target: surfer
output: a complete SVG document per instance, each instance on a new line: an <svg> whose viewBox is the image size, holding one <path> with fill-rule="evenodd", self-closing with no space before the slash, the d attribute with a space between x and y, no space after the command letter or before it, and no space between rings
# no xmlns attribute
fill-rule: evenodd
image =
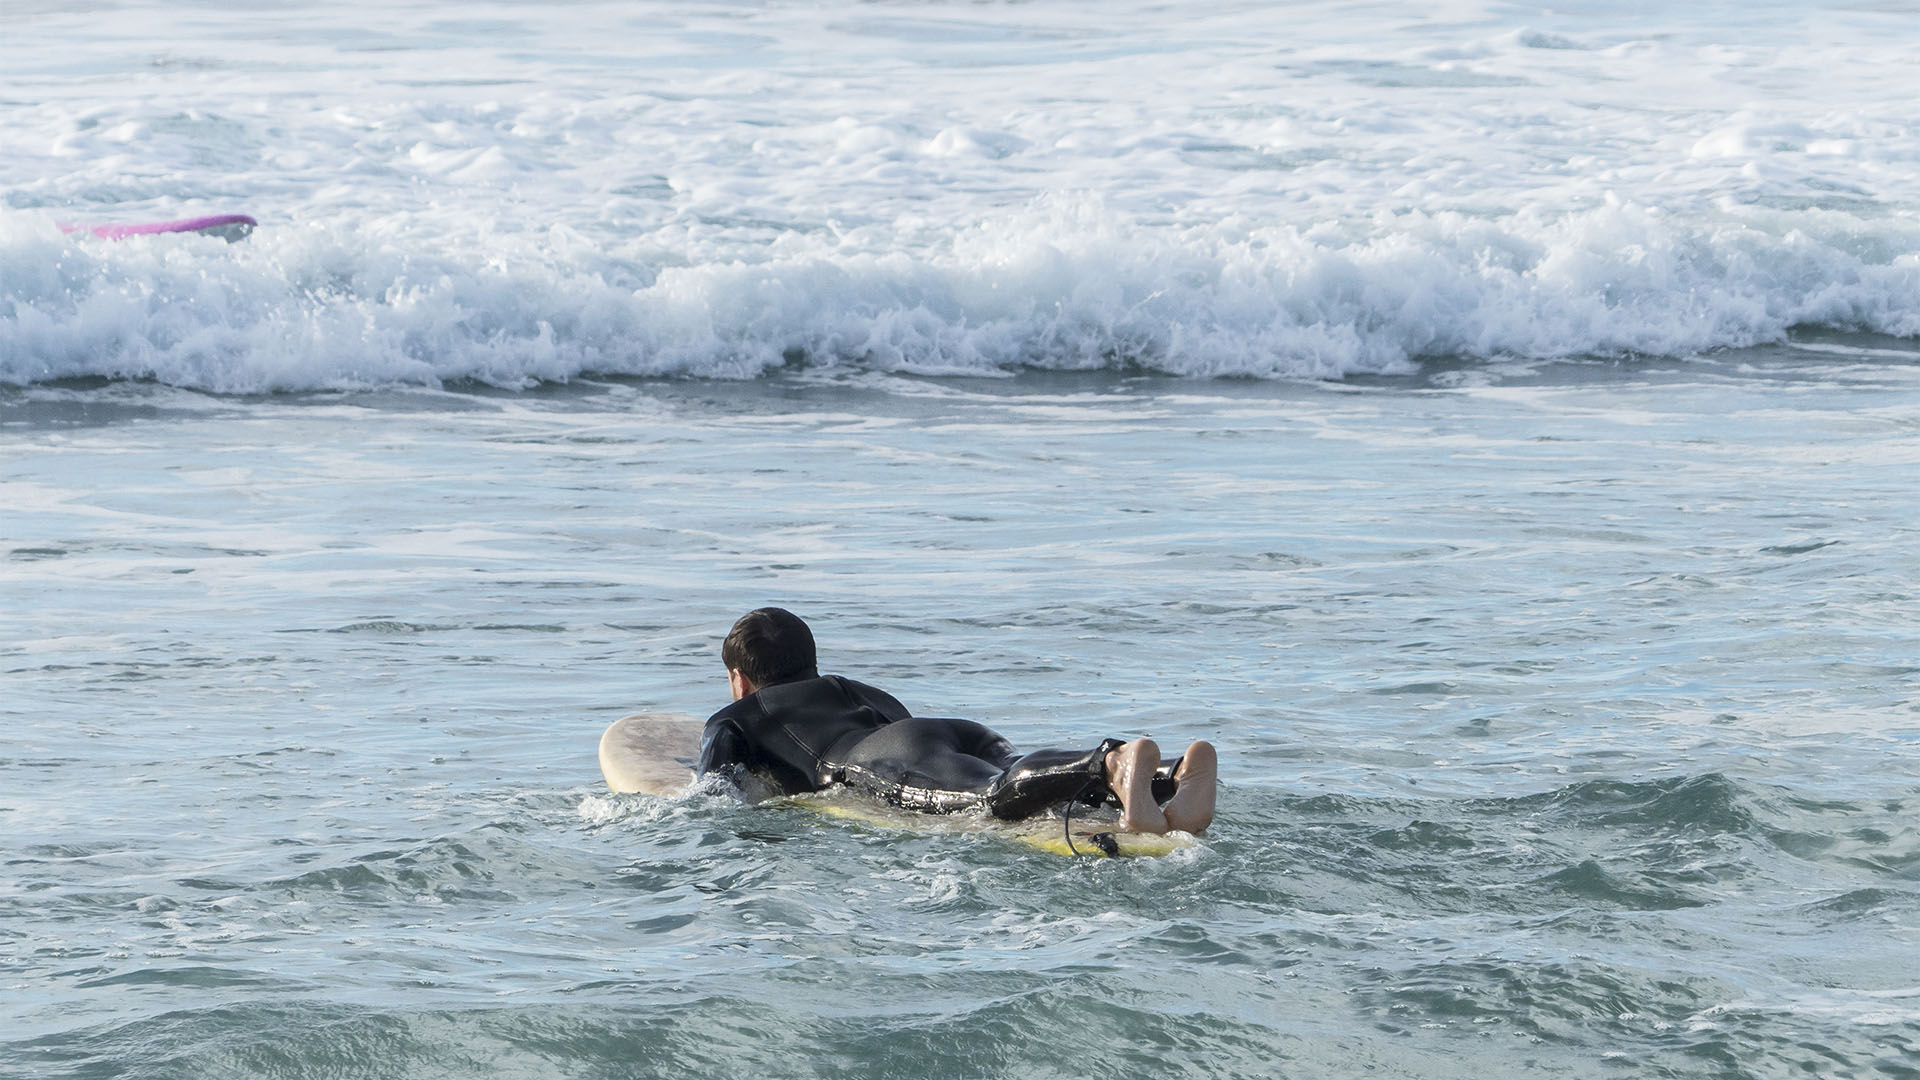
<svg viewBox="0 0 1920 1080"><path fill-rule="evenodd" d="M1019 821L1061 804L1118 802L1124 832L1202 832L1214 817L1217 753L1208 741L1193 742L1181 757L1164 763L1153 739L1105 740L1092 750L1042 750L1020 755L1004 737L980 724L962 719L915 717L891 694L851 679L818 673L814 637L804 620L782 608L760 608L735 622L721 647L733 701L705 722L698 772L720 774L738 783L751 777L781 796L846 785L905 808L941 814L982 806L995 817Z"/></svg>

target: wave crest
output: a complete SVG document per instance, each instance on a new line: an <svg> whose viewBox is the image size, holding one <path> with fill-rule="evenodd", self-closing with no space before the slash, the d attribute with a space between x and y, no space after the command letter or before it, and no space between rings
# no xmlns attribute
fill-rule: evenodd
<svg viewBox="0 0 1920 1080"><path fill-rule="evenodd" d="M1299 229L1238 219L1199 227L1152 224L1113 216L1095 199L1046 199L1022 212L946 234L915 221L837 233L786 231L769 244L700 251L687 234L595 242L564 226L508 234L489 225L458 232L426 219L301 228L268 221L250 244L229 246L197 237L153 237L114 243L62 236L48 223L0 215L0 381L20 385L77 377L141 379L224 393L475 382L511 387L599 374L747 378L792 364L837 365L919 374L1005 375L1025 368L1142 370L1197 377L1316 378L1403 371L1423 357L1528 358L1592 355L1678 356L1780 340L1795 325L1920 336L1920 223L1861 219L1837 210L1722 207L1714 216L1685 218L1625 202L1572 213L1398 214Z"/></svg>

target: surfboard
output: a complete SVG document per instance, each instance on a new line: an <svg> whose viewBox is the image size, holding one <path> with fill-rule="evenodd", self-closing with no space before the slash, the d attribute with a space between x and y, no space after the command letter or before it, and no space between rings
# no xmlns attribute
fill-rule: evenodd
<svg viewBox="0 0 1920 1080"><path fill-rule="evenodd" d="M246 238L258 224L256 218L243 214L222 214L159 222L104 224L86 226L70 223L60 223L59 228L66 233L85 231L95 236L115 240L136 236L176 233L194 233L218 237L232 243Z"/></svg>
<svg viewBox="0 0 1920 1080"><path fill-rule="evenodd" d="M925 835L975 835L1012 842L1056 856L1160 857L1195 845L1198 840L1186 833L1148 834L1119 832L1118 813L1112 810L1076 807L1070 821L1051 814L1014 822L1001 821L978 813L926 814L894 807L843 789L790 797L784 800L823 815L878 830Z"/></svg>
<svg viewBox="0 0 1920 1080"><path fill-rule="evenodd" d="M599 761L608 786L617 793L638 793L670 797L684 792L695 780L703 722L683 714L637 713L620 718L605 730L599 744Z"/></svg>
<svg viewBox="0 0 1920 1080"><path fill-rule="evenodd" d="M1077 807L1069 822L1050 815L1009 823L973 813L934 815L900 809L845 789L782 798L774 801L868 828L918 835L978 834L985 838L1010 841L1053 855L1161 856L1194 846L1198 841L1188 833L1146 834L1120 832L1115 811ZM617 719L604 731L598 746L599 761L606 783L615 792L669 797L685 792L694 781L704 722L683 714L637 713Z"/></svg>

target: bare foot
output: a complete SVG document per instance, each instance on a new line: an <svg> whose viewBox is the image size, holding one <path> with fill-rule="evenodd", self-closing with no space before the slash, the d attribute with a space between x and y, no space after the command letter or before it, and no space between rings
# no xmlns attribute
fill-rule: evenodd
<svg viewBox="0 0 1920 1080"><path fill-rule="evenodd" d="M1217 783L1217 755L1214 747L1207 741L1196 741L1188 747L1175 774L1178 787L1173 797L1161 808L1169 828L1195 834L1203 833L1214 817Z"/></svg>
<svg viewBox="0 0 1920 1080"><path fill-rule="evenodd" d="M1158 746L1150 739L1142 738L1128 743L1106 755L1107 782L1119 799L1123 808L1121 828L1123 832L1160 834L1169 831L1168 819L1152 798L1151 783L1160 760Z"/></svg>

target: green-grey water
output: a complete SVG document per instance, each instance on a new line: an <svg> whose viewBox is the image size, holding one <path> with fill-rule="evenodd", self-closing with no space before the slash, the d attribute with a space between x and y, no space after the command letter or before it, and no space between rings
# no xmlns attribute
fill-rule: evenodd
<svg viewBox="0 0 1920 1080"><path fill-rule="evenodd" d="M0 391L0 864L0 1075L24 1077L649 1076L1920 1076L1920 714L1915 708L1920 366L1900 341L1827 338L1680 363L1435 364L1403 379L1254 384L1098 374L950 380L806 372L753 382L606 380L513 393L468 389L225 398L142 383L62 383ZM813 620L826 666L885 686L918 711L978 717L1029 746L1140 732L1223 747L1221 816L1202 846L1161 860L1062 860L983 836L896 833L698 792L673 801L606 793L592 751L605 722L639 708L704 714L724 702L717 641L732 616L773 601Z"/></svg>

